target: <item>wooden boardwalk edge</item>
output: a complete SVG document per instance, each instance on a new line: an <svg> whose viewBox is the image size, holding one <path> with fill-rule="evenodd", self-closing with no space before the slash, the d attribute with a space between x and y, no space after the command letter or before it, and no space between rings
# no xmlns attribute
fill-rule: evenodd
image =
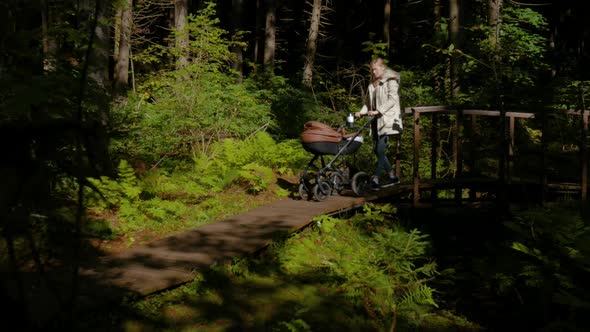
<svg viewBox="0 0 590 332"><path fill-rule="evenodd" d="M321 202L290 199L283 199L231 217L178 234L172 235L120 253L101 257L97 262L83 262L79 272L79 294L76 300L76 312L80 314L103 307L120 303L126 298L141 297L178 286L193 280L196 272L210 267L214 264L230 261L234 258L254 253L266 247L278 234L293 233L307 226L315 216L327 214L336 214L364 204L381 196L361 197L334 195ZM27 292L27 304L31 322L38 324L46 324L56 315L71 292L71 271L65 269L46 272L42 281L38 273L20 273ZM16 282L6 274L1 278L5 289L16 291ZM46 285L53 285L52 289Z"/></svg>

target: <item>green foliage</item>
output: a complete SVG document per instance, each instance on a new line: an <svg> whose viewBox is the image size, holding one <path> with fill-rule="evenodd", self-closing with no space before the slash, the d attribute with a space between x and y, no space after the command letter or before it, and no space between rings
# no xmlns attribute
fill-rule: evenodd
<svg viewBox="0 0 590 332"><path fill-rule="evenodd" d="M303 128L304 123L310 120L325 121L329 116L330 112L314 92L303 89L296 86L286 78L268 73L260 73L252 76L246 80L244 84L253 90L258 91L271 106L271 110L273 121L269 127L269 131L276 137L280 139L287 139L298 138Z"/></svg>
<svg viewBox="0 0 590 332"><path fill-rule="evenodd" d="M141 188L138 185L138 181L132 169L126 160L121 160L118 167L118 177L115 181L108 177L104 176L99 179L89 178L87 179L92 189L86 188L87 205L92 208L103 210L107 208L112 209L118 209L120 221L117 230L122 233L129 229L129 224L136 225L141 223L145 219L139 208Z"/></svg>
<svg viewBox="0 0 590 332"><path fill-rule="evenodd" d="M539 13L528 8L523 8L512 5L503 7L502 18L502 23L500 27L500 38L497 44L489 37L492 33L491 27L483 25L473 28L482 33L479 45L481 52L481 57L476 56L466 63L466 70L479 72L486 76L483 80L483 87L493 91L500 85L507 90L518 89L524 92L528 91L537 84L539 75L546 72L548 68L545 55L546 51L546 39L543 34L547 29L546 19Z"/></svg>
<svg viewBox="0 0 590 332"><path fill-rule="evenodd" d="M119 112L125 114L121 117L136 121L131 124L127 123L119 130L127 132L126 153L136 155L142 159L154 163L166 156L186 159L198 152L206 152L212 143L226 137L244 138L271 122L269 115L269 107L257 99L257 93L246 90L245 86L233 83L229 77L219 73L208 72L201 74L199 78L190 82L178 81L172 77L159 77L153 83L147 82L146 88L140 88L144 96L149 95L149 101L144 97L124 106ZM153 86L146 91L147 86ZM141 114L137 113L140 108Z"/></svg>
<svg viewBox="0 0 590 332"><path fill-rule="evenodd" d="M241 39L246 32L239 32L230 37L228 31L220 27L220 20L217 16L216 8L217 4L211 0L201 4L202 8L198 10L196 14L189 14L186 27L187 31L171 31L169 38L174 40L178 34L183 35L188 32L189 38L188 47L175 46L170 48L164 43L150 43L143 47L139 53L134 56L134 60L141 64L152 66L162 65L172 59L185 55L190 61L190 65L174 73L178 77L184 77L188 74L197 77L204 71L211 71L215 72L226 71L227 63L233 59L233 54L230 50L231 47L245 47L245 43ZM148 7L152 4L137 4L140 8L144 6ZM145 18L139 16L140 20Z"/></svg>
<svg viewBox="0 0 590 332"><path fill-rule="evenodd" d="M566 79L557 83L558 85L553 106L558 109L590 109L590 81L584 80L576 80Z"/></svg>
<svg viewBox="0 0 590 332"><path fill-rule="evenodd" d="M116 232L120 235L129 235L138 230L154 226L176 220L181 216L186 213L187 208L183 202L177 201L165 200L159 197L152 197L146 200L141 196L146 194L145 189L126 160L121 160L118 167L118 176L116 181L104 176L99 179L88 178L88 182L91 184L92 190L87 188L87 205L92 209L102 211L109 209L117 211L118 220L114 227Z"/></svg>
<svg viewBox="0 0 590 332"><path fill-rule="evenodd" d="M314 220L314 226L319 232L300 234L287 241L286 245L278 254L278 259L285 274L330 281L343 290L352 301L367 310L377 313L381 319L388 320L391 314L395 314L417 323L430 308L437 306L433 298L433 290L427 285L427 281L436 274L436 265L427 258L429 244L426 236L415 230L407 232L394 224L392 219L395 209L388 205L381 207L366 205L362 214L358 214L349 221L328 217L319 217Z"/></svg>
<svg viewBox="0 0 590 332"><path fill-rule="evenodd" d="M269 185L274 182L276 178L271 168L260 165L256 163L250 163L243 166L238 173L239 175L239 181L245 184L247 188L254 193L259 193L267 189L268 189Z"/></svg>
<svg viewBox="0 0 590 332"><path fill-rule="evenodd" d="M289 140L276 143L268 133L261 131L245 140L226 139L214 144L211 149L211 155L199 154L195 155L195 171L201 175L200 182L209 185L213 188L220 189L238 179L250 190L257 193L264 190L276 180L272 170L283 172L292 169L299 169L305 162L308 156L297 140Z"/></svg>
<svg viewBox="0 0 590 332"><path fill-rule="evenodd" d="M286 322L280 322L277 326L273 328L272 332L296 332L313 331L309 325L303 319L299 318Z"/></svg>
<svg viewBox="0 0 590 332"><path fill-rule="evenodd" d="M145 192L160 197L181 197L188 200L192 199L196 199L210 192L210 188L200 181L200 174L190 171L177 170L173 174L161 169L153 169L142 176L142 186Z"/></svg>
<svg viewBox="0 0 590 332"><path fill-rule="evenodd" d="M331 232L336 226L339 219L324 215L314 217L312 222L312 226L315 230L320 232L321 233L327 234Z"/></svg>
<svg viewBox="0 0 590 332"><path fill-rule="evenodd" d="M112 207L120 204L123 202L133 203L138 201L141 189L138 185L138 181L133 170L126 160L121 160L118 166L118 180L113 180L108 177L104 176L99 179L89 178L87 180L93 190L87 190L88 204L92 206L101 207Z"/></svg>
<svg viewBox="0 0 590 332"><path fill-rule="evenodd" d="M128 319L135 321L138 329L148 330L152 327L159 329L214 331L231 329L270 331L386 331L394 321L397 331L425 330L472 331L481 330L474 324L445 310L437 310L432 287L428 286L430 275L434 277L434 268L428 257L428 239L416 230L407 232L393 222L395 207L372 205L353 218L354 222L326 216L315 218L316 231L304 232L284 238L282 242L274 241L263 255L234 258L231 264L216 264L196 275L193 281L172 290L159 293L126 305L125 310L117 310L112 320L100 319L99 326L111 325L120 326Z"/></svg>
<svg viewBox="0 0 590 332"><path fill-rule="evenodd" d="M512 287L518 287L522 283L520 292L525 300L532 301L540 306L539 310L550 310L555 313L548 322L549 326L559 321L579 321L581 327L588 323L581 324L590 306L590 293L582 290L580 282L590 276L590 265L588 261L590 253L590 227L586 221L573 206L566 204L549 208L541 208L519 213L514 221L504 223L515 234L515 240L510 247L520 253L520 260L519 269L510 277L512 281ZM568 312L567 316L559 316L563 311Z"/></svg>
<svg viewBox="0 0 590 332"><path fill-rule="evenodd" d="M402 69L401 74L400 87L399 91L402 110L408 107L432 105L440 104L439 102L434 94L433 88L429 84L430 77L425 73L417 71L407 70Z"/></svg>
<svg viewBox="0 0 590 332"><path fill-rule="evenodd" d="M372 58L380 57L386 59L388 55L387 52L387 43L379 41L375 42L376 37L375 33L369 33L369 40L362 43L363 49L362 47L362 52L370 54Z"/></svg>
<svg viewBox="0 0 590 332"><path fill-rule="evenodd" d="M153 164L169 158L189 160L197 152L207 152L212 143L227 137L245 138L265 126L271 125L270 106L264 99L263 93L236 82L229 72L230 48L236 44L226 39L227 32L218 27L219 19L215 18L215 3L210 2L196 15L189 18L190 47L191 61L186 67L175 71L154 73L138 86L136 95L132 95L128 102L115 108L113 112L115 131L118 135L114 147L118 153L127 156L132 156Z"/></svg>
<svg viewBox="0 0 590 332"><path fill-rule="evenodd" d="M527 84L533 83L532 77L527 72L533 73L537 71L548 69L548 65L544 62L546 49L546 38L540 34L547 30L548 25L545 18L540 14L529 8L506 7L503 12L503 19L501 35L502 39L503 58L507 60L508 65L512 68L519 65L527 65L529 71L512 70L510 78L514 79L516 83Z"/></svg>
<svg viewBox="0 0 590 332"><path fill-rule="evenodd" d="M213 216L231 208L223 206L223 202L215 199L213 195L234 186L239 186L251 194L259 194L269 190L277 181L277 174L288 174L294 169L300 169L309 159L298 140L288 140L277 143L266 131L261 131L243 140L228 138L212 143L207 152L195 151L192 164L177 163L177 168L170 171L165 168L156 168L144 172L141 179L137 178L133 170L126 160L121 160L117 179L113 180L107 177L87 180L97 190L88 192L88 205L100 213L108 209L117 213L118 222L113 226L119 234L130 233L143 229L150 229L160 232L177 227L181 227L183 223L190 225L213 221ZM275 195L285 196L290 193L278 186L273 186Z"/></svg>
<svg viewBox="0 0 590 332"><path fill-rule="evenodd" d="M202 9L195 15L189 15L188 22L188 26L190 37L190 45L189 49L192 62L202 66L221 66L232 58L232 53L229 47L236 46L244 47L245 43L231 41L227 39L228 32L219 27L220 20L216 16L216 3L212 1L206 1Z"/></svg>
<svg viewBox="0 0 590 332"><path fill-rule="evenodd" d="M459 48L452 44L443 46L439 37L435 37L434 45L430 44L423 45L436 54L444 56L436 60L456 58L461 67L461 82L466 82L470 84L461 84L461 92L453 97L453 103L460 105L496 106L499 102L498 98L503 94L508 97L504 102L514 103L520 107L527 104L524 99L537 97L540 90L534 90L540 82L539 78L549 69L546 54L546 49L547 40L545 36L548 26L546 19L540 13L528 8L524 8L512 3L505 3L502 10L502 18L498 39L494 37L495 33L489 23L485 20L485 16L477 17L473 24L465 27L468 43ZM446 67L438 64L432 72L437 77L441 76ZM437 83L449 90L449 82L437 78ZM447 24L443 19L441 26L446 28Z"/></svg>

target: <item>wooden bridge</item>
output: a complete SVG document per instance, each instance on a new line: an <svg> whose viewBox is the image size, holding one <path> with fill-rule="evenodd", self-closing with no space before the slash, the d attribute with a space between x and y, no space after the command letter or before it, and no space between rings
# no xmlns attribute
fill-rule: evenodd
<svg viewBox="0 0 590 332"><path fill-rule="evenodd" d="M235 257L255 253L269 244L275 237L297 231L309 225L315 216L326 214L331 215L338 214L375 200L386 200L415 207L444 200L437 197L438 190L451 190L455 192L454 203L470 202L486 199L499 193L509 187L519 190L518 198L531 193L545 192L549 185L546 174L542 173L536 181L521 181L515 177L512 165L515 160L515 127L517 119L531 120L537 118L537 114L529 113L474 110L455 110L445 107L419 107L407 109L405 113L413 115L413 173L411 177L403 176L401 185L379 191L373 195L365 197L344 194L331 196L322 202L308 201L288 198L258 208L181 234L176 234L118 254L103 256L84 262L79 270L78 295L75 308L82 312L113 303L118 303L128 296L143 296L191 281L197 271L208 268L213 264L225 262ZM499 150L499 173L497 177L475 178L466 175L463 171L462 143L477 136L477 119L481 116L505 117L506 121L506 132L505 148ZM29 290L27 304L35 321L45 322L52 318L63 303L54 295L71 293L71 268L64 268L46 272L46 280L41 280L37 272L24 275L25 286ZM453 159L457 167L453 179L437 179L437 114L448 114L455 115L453 135ZM565 116L580 116L580 182L567 187L585 199L587 195L587 152L586 138L589 111L565 111ZM431 178L424 180L420 175L421 146L420 121L425 114L434 115L431 130ZM16 286L12 278L2 278L4 289L15 290ZM471 117L468 135L464 133L465 117ZM400 148L398 143L396 168L400 169ZM58 285L57 289L48 289L47 284ZM473 152L467 162L475 163Z"/></svg>
<svg viewBox="0 0 590 332"><path fill-rule="evenodd" d="M586 200L588 192L588 124L589 110L551 110L545 109L538 112L524 112L452 108L445 106L425 106L405 109L406 115L413 118L412 195L412 204L417 205L422 202L422 192L430 191L430 200L437 200L437 190L443 187L455 189L455 200L463 201L464 189L468 189L468 199L473 201L483 192L479 189L484 184L494 184L499 195L505 194L512 187L520 187L522 191L527 186L536 187L540 195L539 202L545 201L553 195L566 194ZM563 134L548 126L548 120L562 117L563 120L573 123L578 134L569 147L579 154L573 158L577 163L577 177L566 177L565 182L558 173L549 180L548 137ZM476 164L478 160L477 148L481 140L481 127L479 123L482 117L494 117L500 120L494 127L497 131L497 174L489 174L485 177L474 176L477 172ZM440 145L438 139L439 122L442 115L453 115L451 146L452 165L455 165L454 176L442 180L437 178L438 152ZM518 143L515 137L518 129L517 124L522 123L525 129L527 123L538 128L541 143L535 157L540 163L529 165L521 165L519 173L515 168L515 163L527 158L518 154ZM430 178L425 180L420 176L421 146L423 140L421 133L421 119L425 116L431 116L430 141ZM400 173L400 144L397 144L396 159L397 172ZM466 159L464 154L466 148L471 152ZM483 193L490 188L484 185ZM470 172L465 172L466 165ZM534 168L537 173L530 172Z"/></svg>

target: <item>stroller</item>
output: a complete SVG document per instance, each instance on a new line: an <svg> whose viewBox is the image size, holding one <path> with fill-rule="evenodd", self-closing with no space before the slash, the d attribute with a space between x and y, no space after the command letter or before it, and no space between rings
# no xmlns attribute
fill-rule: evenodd
<svg viewBox="0 0 590 332"><path fill-rule="evenodd" d="M304 129L300 136L303 148L314 155L300 175L298 192L302 200L309 200L313 198L317 201L323 201L331 195L339 194L346 189L351 189L358 196L366 196L369 192L369 186L370 176L364 172L357 172L351 175L351 170L345 159L339 157L353 154L358 150L364 141L361 133L373 119L373 116L361 126L356 132L345 134L345 127L354 128L354 117L349 113L345 123L336 130L327 125L317 121L309 121L304 124ZM326 163L324 159L328 154L334 157ZM316 165L319 159L320 166Z"/></svg>

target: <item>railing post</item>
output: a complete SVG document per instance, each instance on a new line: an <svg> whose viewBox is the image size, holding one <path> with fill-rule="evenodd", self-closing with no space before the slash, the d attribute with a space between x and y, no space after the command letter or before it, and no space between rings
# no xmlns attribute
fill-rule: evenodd
<svg viewBox="0 0 590 332"><path fill-rule="evenodd" d="M438 157L439 141L438 137L439 121L439 116L435 111L432 115L432 120L431 143L431 180L437 180L437 169ZM431 199L435 201L438 197L438 191L434 187L431 191Z"/></svg>
<svg viewBox="0 0 590 332"><path fill-rule="evenodd" d="M508 161L507 178L507 182L508 184L512 183L512 177L514 169L514 151L515 139L514 135L515 125L515 119L512 115L509 118L509 133L510 139L508 149Z"/></svg>
<svg viewBox="0 0 590 332"><path fill-rule="evenodd" d="M395 166L395 172L397 176L401 178L401 160L400 162L401 154L401 135L395 135L397 136L396 141L396 147Z"/></svg>
<svg viewBox="0 0 590 332"><path fill-rule="evenodd" d="M468 167L472 175L476 173L477 148L478 148L479 132L477 126L477 115L472 113L471 118L469 136L469 140L470 144L469 149L470 152L469 157L469 163ZM469 191L469 198L472 202L476 200L476 192L472 185Z"/></svg>
<svg viewBox="0 0 590 332"><path fill-rule="evenodd" d="M581 114L582 118L582 132L580 145L582 170L581 191L581 199L586 201L587 197L587 187L588 165L588 152L587 148L588 124L588 112L582 108Z"/></svg>
<svg viewBox="0 0 590 332"><path fill-rule="evenodd" d="M420 113L413 108L414 130L414 149L413 172L413 205L417 206L419 202L420 196L419 185L420 187L419 168L419 158L420 158L419 154L420 146L420 130L419 126L420 122Z"/></svg>
<svg viewBox="0 0 590 332"><path fill-rule="evenodd" d="M542 186L541 191L541 202L544 203L547 198L547 183L548 185L547 176L547 129L548 113L547 115L548 110L543 107L541 117L542 117L541 132L541 151L542 163L541 186Z"/></svg>
<svg viewBox="0 0 590 332"><path fill-rule="evenodd" d="M453 147L454 151L453 156L456 169L455 170L455 182L457 186L454 193L456 202L460 202L462 199L462 183L461 185L462 177L463 164L462 155L462 132L463 112L461 109L457 109L454 130Z"/></svg>

